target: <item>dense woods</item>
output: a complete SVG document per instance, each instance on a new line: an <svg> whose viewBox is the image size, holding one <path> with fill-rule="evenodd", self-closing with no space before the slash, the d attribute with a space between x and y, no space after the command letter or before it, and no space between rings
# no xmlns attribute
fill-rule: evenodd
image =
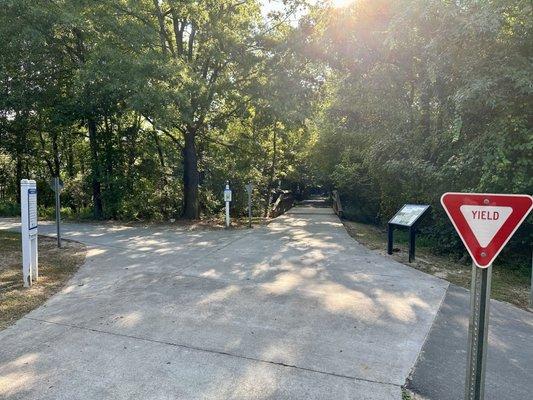
<svg viewBox="0 0 533 400"><path fill-rule="evenodd" d="M65 182L64 204L77 214L96 218L157 219L180 216L192 219L215 212L220 205L220 193L227 179L240 194L246 181L254 181L261 204L268 200L279 179L295 180L298 160L309 141L304 119L312 113L317 77L304 60L295 56L290 35L295 29L287 25L285 13L277 13L264 21L257 1L218 0L197 2L181 1L1 1L0 27L1 121L1 174L2 200L5 205L16 202L17 185L22 177L33 176L38 180L42 203L50 205L50 191L47 186L50 177L60 175Z"/></svg>
<svg viewBox="0 0 533 400"><path fill-rule="evenodd" d="M327 101L321 104L320 116L315 123L320 133L314 157L318 177L326 184L338 188L345 203L347 217L374 223L385 223L403 203L432 204L432 216L426 220L425 233L437 249L444 251L463 251L461 246L439 203L440 194L449 191L503 193L533 193L533 17L531 1L508 1L374 0L356 2L349 12L334 10L325 16L317 14L313 26L322 27L314 39L322 61L331 68L327 88ZM533 233L531 224L524 224L508 251L530 256Z"/></svg>
<svg viewBox="0 0 533 400"><path fill-rule="evenodd" d="M255 183L256 213L263 213L278 186L300 193L312 188L339 189L349 218L377 224L384 223L402 203L426 203L434 206L423 232L439 251L461 251L462 247L437 202L444 191L533 193L533 14L531 0L357 0L345 8L332 7L331 2L309 4L299 1L286 1L284 10L262 15L259 0L126 0L58 1L0 0L0 214L18 213L17 183L24 177L37 178L42 207L53 205L48 180L59 175L65 181L64 212L80 217L134 219L198 218L218 213L222 205L221 190L228 179L236 194L235 213L244 212L245 182ZM533 234L530 223L524 225L509 250L528 255Z"/></svg>

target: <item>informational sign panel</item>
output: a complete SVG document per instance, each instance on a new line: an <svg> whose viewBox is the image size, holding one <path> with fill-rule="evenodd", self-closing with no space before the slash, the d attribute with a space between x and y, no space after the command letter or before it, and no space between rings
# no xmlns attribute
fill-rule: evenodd
<svg viewBox="0 0 533 400"><path fill-rule="evenodd" d="M38 276L38 224L37 201L37 193L36 182L33 180L23 179L21 182L21 225L23 282L25 287L31 286L33 282L37 280Z"/></svg>
<svg viewBox="0 0 533 400"><path fill-rule="evenodd" d="M393 217L388 223L398 225L410 227L424 214L424 212L431 206L427 205L405 204Z"/></svg>
<svg viewBox="0 0 533 400"><path fill-rule="evenodd" d="M225 189L224 192L224 201L227 202L231 202L232 200L232 191L229 189Z"/></svg>
<svg viewBox="0 0 533 400"><path fill-rule="evenodd" d="M28 229L31 230L38 228L38 221L37 198L37 188L29 188L28 191L28 225L29 223Z"/></svg>
<svg viewBox="0 0 533 400"><path fill-rule="evenodd" d="M430 205L405 204L393 217L388 223L387 229L388 231L388 235L387 254L393 254L393 233L395 226L409 229L409 262L412 262L415 258L415 240L417 227L416 224L422 215L429 209Z"/></svg>
<svg viewBox="0 0 533 400"><path fill-rule="evenodd" d="M491 264L530 212L533 206L533 198L527 195L486 194L465 193L445 193L441 198L441 202L474 262L478 267L485 268Z"/></svg>

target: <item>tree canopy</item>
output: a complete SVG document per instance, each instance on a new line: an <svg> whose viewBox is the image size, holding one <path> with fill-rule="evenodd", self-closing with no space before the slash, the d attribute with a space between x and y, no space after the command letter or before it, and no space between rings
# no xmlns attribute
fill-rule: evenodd
<svg viewBox="0 0 533 400"><path fill-rule="evenodd" d="M256 212L264 212L278 185L300 194L308 188L339 189L349 218L382 224L404 203L426 203L435 206L425 232L444 250L458 250L459 244L437 202L444 191L533 193L533 12L530 0L356 0L339 9L330 2L283 1L284 7L265 16L259 0L53 0L0 0L0 213L16 208L19 179L36 177L44 206L53 204L47 182L55 175L65 180L64 203L74 215L98 218L142 219L195 218L216 214L222 205L221 191L227 179L236 191L235 212L244 212L244 184L253 181L258 199ZM531 224L526 224L513 244L524 252L531 241Z"/></svg>

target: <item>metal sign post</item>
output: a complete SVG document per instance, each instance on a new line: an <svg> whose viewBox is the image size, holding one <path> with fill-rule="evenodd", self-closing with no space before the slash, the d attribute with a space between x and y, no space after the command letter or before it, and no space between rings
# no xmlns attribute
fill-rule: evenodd
<svg viewBox="0 0 533 400"><path fill-rule="evenodd" d="M483 400L484 396L485 366L488 343L487 339L488 335L489 311L491 286L492 264L485 268L477 267L473 262L472 269L471 296L470 301L471 311L468 334L467 361L465 392L465 400Z"/></svg>
<svg viewBox="0 0 533 400"><path fill-rule="evenodd" d="M393 253L393 241L394 233L393 235L394 227L392 224L388 223L387 226L387 233L388 237L387 244L387 254L392 255Z"/></svg>
<svg viewBox="0 0 533 400"><path fill-rule="evenodd" d="M463 193L444 193L441 198L442 205L473 260L471 290L471 311L468 334L467 365L465 388L465 400L484 400L485 365L488 343L487 338L488 332L492 263L529 213L533 207L533 199L530 195Z"/></svg>
<svg viewBox="0 0 533 400"><path fill-rule="evenodd" d="M21 182L21 224L22 246L22 259L23 281L24 287L30 287L34 281L38 280L38 223L37 196L36 181L24 179Z"/></svg>
<svg viewBox="0 0 533 400"><path fill-rule="evenodd" d="M530 289L531 287L531 292L529 295L529 307L532 311L533 309L533 252L531 255L531 284Z"/></svg>
<svg viewBox="0 0 533 400"><path fill-rule="evenodd" d="M415 248L416 232L416 228L417 227L413 226L409 228L409 249L408 262L410 263L415 260Z"/></svg>
<svg viewBox="0 0 533 400"><path fill-rule="evenodd" d="M232 200L232 192L229 186L229 182L227 180L224 192L225 208L225 212L226 216L225 220L226 224L226 228L229 228L230 224L230 204Z"/></svg>
<svg viewBox="0 0 533 400"><path fill-rule="evenodd" d="M246 185L246 189L248 194L248 213L249 221L248 225L251 229L252 225L252 196L253 186L251 182Z"/></svg>
<svg viewBox="0 0 533 400"><path fill-rule="evenodd" d="M61 220L60 213L60 192L63 187L63 183L60 181L59 177L54 177L53 182L53 189L55 193L55 210L56 220L57 240L57 244L60 249L61 247L61 239L60 224Z"/></svg>

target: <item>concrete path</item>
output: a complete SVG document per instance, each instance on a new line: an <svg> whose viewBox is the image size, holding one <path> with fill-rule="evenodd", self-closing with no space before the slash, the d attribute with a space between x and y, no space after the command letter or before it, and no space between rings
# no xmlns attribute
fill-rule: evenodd
<svg viewBox="0 0 533 400"><path fill-rule="evenodd" d="M451 284L444 301L407 386L411 390L425 399L455 400L464 398L464 386L466 371L467 334L470 310L470 293L465 289ZM489 344L486 368L485 400L521 400L533 398L533 313L518 308L506 303L492 300L490 307L489 334Z"/></svg>
<svg viewBox="0 0 533 400"><path fill-rule="evenodd" d="M351 239L331 209L305 207L293 209L267 226L251 230L195 231L169 227L130 227L107 224L64 224L64 236L88 244L88 260L62 292L6 330L0 332L0 399L340 399L401 400L400 388L416 361L449 284L440 279L424 274L368 250ZM40 226L40 233L53 233L53 225ZM0 229L16 228L16 224L0 222Z"/></svg>

